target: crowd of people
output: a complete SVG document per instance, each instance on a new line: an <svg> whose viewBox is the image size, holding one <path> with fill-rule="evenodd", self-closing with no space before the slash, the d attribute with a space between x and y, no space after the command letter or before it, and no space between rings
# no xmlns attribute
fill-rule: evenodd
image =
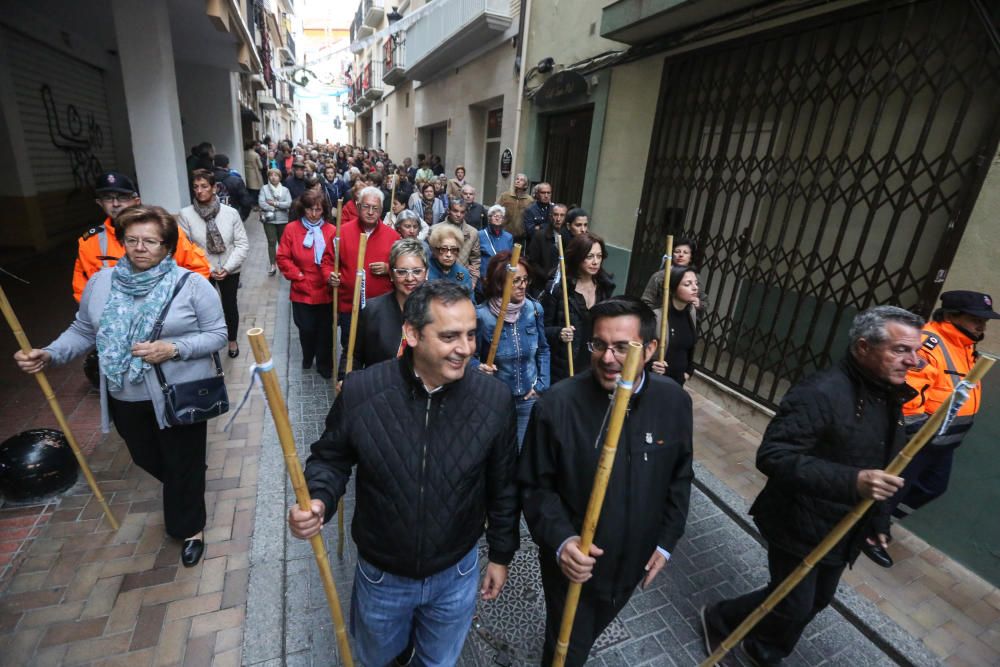
<svg viewBox="0 0 1000 667"><path fill-rule="evenodd" d="M569 582L585 583L565 664L583 665L595 640L622 609L638 585L647 586L668 563L684 532L691 484L694 428L691 399L683 388L692 372L700 318L709 307L700 289L694 241L678 238L669 263L651 276L641 299L617 295L614 277L606 269L607 243L591 229L590 214L574 203L560 203L550 184L518 175L494 204L481 203L461 164L448 177L440 157L420 155L395 164L383 150L263 139L246 144L243 175L207 142L193 147L188 161L192 203L176 215L142 202L135 182L116 172L103 173L95 187L105 222L82 235L72 286L80 308L71 327L47 347L14 356L27 373L97 350L104 430L113 422L136 464L162 482L166 532L181 541L182 565L195 566L204 552L206 423L176 424L167 415L164 380L182 382L221 373L218 350L239 356L238 289L250 246L245 225L256 210L264 232L269 275L288 279L304 368L331 380L338 364L337 397L304 469L313 505L289 508L289 527L297 537L309 538L333 517L354 468L357 482L352 534L359 551L351 614L355 649L362 664L455 664L479 596L488 601L500 595L518 543L521 512L537 545L546 606L545 665L552 660ZM979 393L925 456L899 478L883 471L893 454L950 392L956 363L967 373L988 320L998 317L987 294L948 291L933 324L893 306L877 306L856 316L846 357L839 366L798 384L787 394L760 447L757 464L770 480L751 510L767 541L771 581L765 589L702 609L702 623L709 652L765 597L855 502L864 497L880 501L814 571L740 646L755 664L775 665L791 652L807 623L830 602L844 567L863 552L888 567L889 514L901 517L944 493L954 449L972 424ZM643 357L594 541L585 554L579 539L613 393L631 343L641 346ZM485 530L489 561L480 586L477 545ZM356 316L354 346L346 345Z"/></svg>

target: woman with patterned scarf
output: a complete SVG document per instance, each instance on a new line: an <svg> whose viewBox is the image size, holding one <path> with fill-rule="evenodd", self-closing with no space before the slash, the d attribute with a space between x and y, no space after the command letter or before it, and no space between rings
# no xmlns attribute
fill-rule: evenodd
<svg viewBox="0 0 1000 667"><path fill-rule="evenodd" d="M121 213L116 223L120 227L126 255L112 268L103 269L87 282L74 323L46 348L13 355L23 371L34 374L49 364L62 365L96 347L99 357L102 430L107 433L112 419L136 464L162 482L165 529L170 536L183 541L181 561L188 568L200 561L204 548L202 533L206 521L205 478L207 422L176 426L166 425L163 395L152 364L159 364L168 382L176 383L208 378L216 373L212 354L225 346L225 325L219 299L211 285L198 274L190 275L168 308L159 339L149 342L153 326L186 270L173 261L179 232L174 218L161 207L132 206Z"/></svg>
<svg viewBox="0 0 1000 667"><path fill-rule="evenodd" d="M508 385L514 398L517 423L518 447L522 443L532 409L539 395L550 387L550 349L545 334L543 309L539 303L526 295L531 270L527 261L521 256L514 275L509 303L503 318L504 322L493 366L485 363L500 314L502 295L511 258L511 250L502 250L493 256L488 265L484 285L486 300L477 307L477 358L471 363L482 372L493 375Z"/></svg>
<svg viewBox="0 0 1000 667"><path fill-rule="evenodd" d="M298 199L297 220L288 224L282 236L276 256L277 265L283 276L291 282L290 295L294 323L298 329L302 351L302 369L312 368L315 359L316 371L324 378L332 377L333 364L332 335L333 320L332 303L332 289L327 282L333 269L332 252L325 252L327 248L333 248L336 228L330 221L330 211L325 194L320 191L308 190Z"/></svg>
<svg viewBox="0 0 1000 667"><path fill-rule="evenodd" d="M243 223L237 210L221 203L215 191L216 180L212 172L205 170L195 170L192 175L193 205L183 208L180 214L180 224L192 242L204 249L211 266L211 282L218 288L226 321L229 345L228 356L233 359L240 354L237 340L239 321L237 295L240 279L239 272L248 255L249 243Z"/></svg>

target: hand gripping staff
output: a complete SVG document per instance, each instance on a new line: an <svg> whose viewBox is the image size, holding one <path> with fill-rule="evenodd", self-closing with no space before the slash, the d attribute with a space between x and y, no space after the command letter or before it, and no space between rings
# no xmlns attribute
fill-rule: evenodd
<svg viewBox="0 0 1000 667"><path fill-rule="evenodd" d="M849 531L860 519L873 503L873 499L865 499L858 503L806 557L800 565L738 626L699 667L708 667L715 665L747 635L751 629L773 609ZM928 419L902 450L885 469L887 474L898 476L912 459L930 440L948 427L962 405L967 400L969 390L977 384L996 361L998 357L982 354L963 380L956 386L947 403L943 403Z"/></svg>
<svg viewBox="0 0 1000 667"><path fill-rule="evenodd" d="M673 236L668 234L666 242L666 253L664 256L664 269L663 292L660 335L660 343L658 353L658 361L664 362L668 343L668 336L669 332L668 321L668 316L670 304L670 288L669 290L673 243Z"/></svg>
<svg viewBox="0 0 1000 667"><path fill-rule="evenodd" d="M570 328L571 324L568 299L568 286L564 254L562 234L556 231L556 236L560 267L561 283L563 305L565 324L565 328ZM571 377L575 375L574 368L573 341L567 341L567 355L569 375Z"/></svg>
<svg viewBox="0 0 1000 667"><path fill-rule="evenodd" d="M510 260L508 267L501 299L500 310L494 330L486 362L487 365L493 365L502 333L503 324L507 309L509 305L513 281L520 258L521 248L521 244L514 244Z"/></svg>
<svg viewBox="0 0 1000 667"><path fill-rule="evenodd" d="M362 231L360 236L357 262L357 266L352 305L352 313L350 325L345 372L345 376L353 370L353 357L356 341L358 319L365 272L364 262L366 253L367 235ZM338 540L337 552L339 559L343 557L345 537L344 518L344 502L342 497L338 504L337 512Z"/></svg>
<svg viewBox="0 0 1000 667"><path fill-rule="evenodd" d="M335 387L339 377L340 351L340 344L338 320L339 316L339 286L333 289L332 301L333 317L333 381ZM340 249L342 209L342 200L338 200L337 206L336 229L334 243L334 267L333 272L339 274L340 270Z"/></svg>
<svg viewBox="0 0 1000 667"><path fill-rule="evenodd" d="M611 408L611 414L592 489L584 519L579 548L584 554L588 554L595 534L611 472L614 464L618 443L633 390L633 385L642 361L643 345L631 341L621 376L616 387ZM570 581L552 666L563 667L566 657L573 624L581 592L582 584Z"/></svg>
<svg viewBox="0 0 1000 667"><path fill-rule="evenodd" d="M312 506L300 461L298 457L286 405L283 398L263 330L259 328L252 328L247 334L256 362L255 372L260 376L282 449L286 466L295 493L297 505L304 510ZM347 667L354 665L345 627L341 606L333 579L327 552L321 534L317 533L310 540L321 577L330 609L342 662Z"/></svg>
<svg viewBox="0 0 1000 667"><path fill-rule="evenodd" d="M59 425L64 434L89 486L102 508L112 528L117 531L119 527L119 523L112 513L72 433L64 414L44 373L40 371L33 374L50 406ZM4 290L0 286L0 307L22 351L26 353L31 351L32 347L22 328L20 323L7 298Z"/></svg>

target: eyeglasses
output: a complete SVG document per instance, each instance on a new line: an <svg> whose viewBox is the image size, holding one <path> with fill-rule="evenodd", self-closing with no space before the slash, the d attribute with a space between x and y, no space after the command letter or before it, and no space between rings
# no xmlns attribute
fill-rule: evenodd
<svg viewBox="0 0 1000 667"><path fill-rule="evenodd" d="M394 275L398 278L405 278L409 277L420 278L426 273L426 268L393 268L392 270Z"/></svg>
<svg viewBox="0 0 1000 667"><path fill-rule="evenodd" d="M142 239L134 237L130 237L126 236L124 239L124 245L130 248L136 248L141 244L145 247L151 250L157 249L166 243L164 241L153 239Z"/></svg>
<svg viewBox="0 0 1000 667"><path fill-rule="evenodd" d="M595 339L587 343L587 349L591 352L604 355L609 348L611 349L613 354L617 359L622 360L627 356L630 346L630 342L620 342L610 345L599 339Z"/></svg>
<svg viewBox="0 0 1000 667"><path fill-rule="evenodd" d="M515 277L512 282L513 286L517 287L526 286L528 283L528 278L525 276L521 276L519 277Z"/></svg>
<svg viewBox="0 0 1000 667"><path fill-rule="evenodd" d="M442 254L459 254L460 248L456 246L440 246L435 249Z"/></svg>
<svg viewBox="0 0 1000 667"><path fill-rule="evenodd" d="M597 254L591 253L586 256L585 259L587 261L599 260L603 260L606 256L603 254Z"/></svg>
<svg viewBox="0 0 1000 667"><path fill-rule="evenodd" d="M362 205L361 208L364 211L373 212L381 210L382 207L377 205Z"/></svg>
<svg viewBox="0 0 1000 667"><path fill-rule="evenodd" d="M136 198L134 194L103 194L99 198L101 202L109 204L126 203L130 202Z"/></svg>

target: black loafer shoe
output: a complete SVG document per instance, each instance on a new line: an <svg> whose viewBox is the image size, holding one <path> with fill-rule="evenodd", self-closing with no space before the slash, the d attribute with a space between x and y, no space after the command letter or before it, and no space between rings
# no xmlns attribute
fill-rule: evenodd
<svg viewBox="0 0 1000 667"><path fill-rule="evenodd" d="M700 616L706 653L706 656L710 656L719 646L727 635L722 633L709 621L711 610L708 605L702 605L700 612Z"/></svg>
<svg viewBox="0 0 1000 667"><path fill-rule="evenodd" d="M196 565L202 557L204 550L204 543L202 539L186 539L184 543L181 554L181 562L186 567L192 567Z"/></svg>
<svg viewBox="0 0 1000 667"><path fill-rule="evenodd" d="M878 544L871 544L866 540L862 542L861 551L871 560L878 565L884 568L891 568L894 563L893 559L888 553L885 548Z"/></svg>
<svg viewBox="0 0 1000 667"><path fill-rule="evenodd" d="M236 358L239 356L240 352L239 347L235 348L237 349L230 349L228 350L228 354L229 358Z"/></svg>

